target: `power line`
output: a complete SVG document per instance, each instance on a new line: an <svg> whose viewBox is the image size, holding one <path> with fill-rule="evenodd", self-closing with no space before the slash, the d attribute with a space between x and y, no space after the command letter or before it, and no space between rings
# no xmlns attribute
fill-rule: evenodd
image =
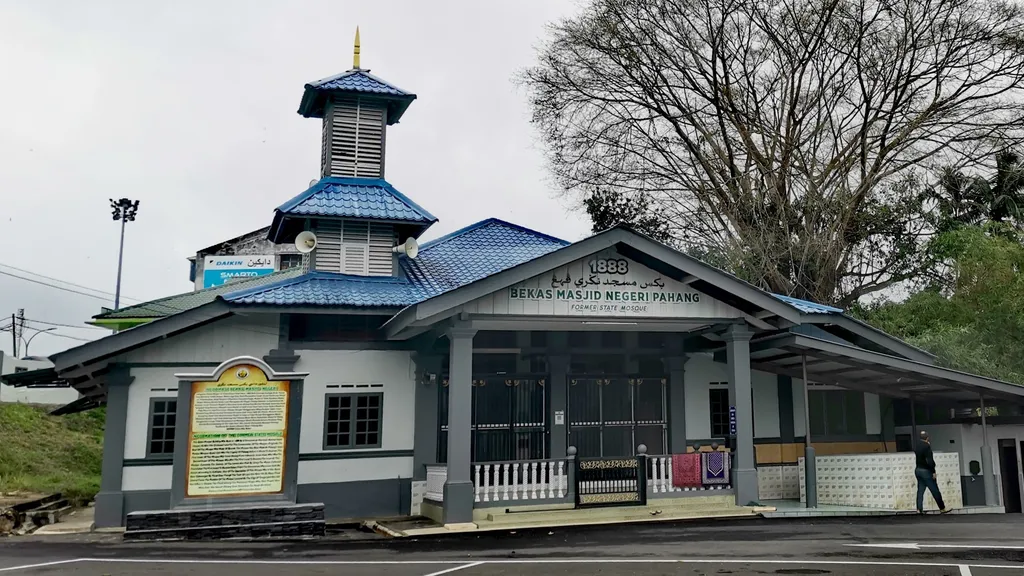
<svg viewBox="0 0 1024 576"><path fill-rule="evenodd" d="M77 329L86 329L105 330L107 329L96 326L86 325L77 325L58 323L26 318L27 321L33 323L46 325L51 326L63 327Z"/></svg>
<svg viewBox="0 0 1024 576"><path fill-rule="evenodd" d="M112 301L113 293L93 288L79 284L33 272L25 269L13 266L8 264L0 263L0 267L8 268L16 271L63 284L109 296ZM39 281L28 278L24 278L8 273L4 274L22 279L39 283ZM132 300L138 302L142 302L139 299L122 296L125 300ZM53 287L61 289L65 288L54 286ZM97 298L99 297L95 295L88 295Z"/></svg>
<svg viewBox="0 0 1024 576"><path fill-rule="evenodd" d="M38 280L21 276L0 270L0 275L3 275L23 280L56 289L93 298L105 302L111 302L111 298L103 297L97 295L79 291L52 284Z"/></svg>

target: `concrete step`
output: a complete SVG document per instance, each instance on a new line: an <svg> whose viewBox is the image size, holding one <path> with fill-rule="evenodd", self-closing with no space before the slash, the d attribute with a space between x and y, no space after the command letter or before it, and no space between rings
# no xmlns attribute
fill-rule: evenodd
<svg viewBox="0 0 1024 576"><path fill-rule="evenodd" d="M706 511L680 511L655 515L648 513L629 513L616 516L541 517L537 516L530 518L518 518L519 514L514 514L515 518L502 518L497 521L482 521L477 523L480 529L519 529L609 524L672 521L696 519L727 518L745 518L758 516L756 512L748 508L734 507L730 509L722 509Z"/></svg>
<svg viewBox="0 0 1024 576"><path fill-rule="evenodd" d="M201 540L273 537L302 538L322 537L325 533L324 504L272 504L212 508L179 509L166 511L134 512L128 513L124 540Z"/></svg>
<svg viewBox="0 0 1024 576"><path fill-rule="evenodd" d="M613 520L623 518L640 518L678 516L711 516L723 513L736 513L753 514L750 508L737 507L733 504L725 505L683 506L632 506L593 508L570 510L557 510L487 514L486 521L497 524L520 524L536 520L545 522L554 521L563 521L570 522L585 519L591 519L596 521Z"/></svg>

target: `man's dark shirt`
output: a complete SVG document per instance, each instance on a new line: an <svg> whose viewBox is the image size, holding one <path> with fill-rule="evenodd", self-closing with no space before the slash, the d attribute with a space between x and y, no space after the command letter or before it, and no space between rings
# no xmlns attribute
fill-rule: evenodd
<svg viewBox="0 0 1024 576"><path fill-rule="evenodd" d="M934 474L935 472L935 462L934 462L932 449L928 443L919 440L915 446L916 462L917 468L923 468Z"/></svg>

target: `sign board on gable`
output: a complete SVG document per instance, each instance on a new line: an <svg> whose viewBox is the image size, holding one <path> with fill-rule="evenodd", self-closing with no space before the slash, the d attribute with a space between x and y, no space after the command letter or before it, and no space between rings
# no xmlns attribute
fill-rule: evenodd
<svg viewBox="0 0 1024 576"><path fill-rule="evenodd" d="M741 312L678 281L667 277L643 265L622 256L613 249L608 249L477 300L465 306L465 312L485 314L660 318L734 318L743 316Z"/></svg>
<svg viewBox="0 0 1024 576"><path fill-rule="evenodd" d="M225 284L232 280L256 277L275 272L275 255L255 255L251 256L239 255L237 256L209 256L205 258L203 272L203 288L208 288Z"/></svg>

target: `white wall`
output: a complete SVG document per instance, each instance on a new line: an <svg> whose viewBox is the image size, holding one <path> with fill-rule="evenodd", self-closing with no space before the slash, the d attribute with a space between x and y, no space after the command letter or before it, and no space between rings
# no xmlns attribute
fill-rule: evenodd
<svg viewBox="0 0 1024 576"><path fill-rule="evenodd" d="M866 434L881 434L882 430L882 425L881 402L880 397L876 394L865 393L864 397L866 428ZM886 415L892 419L892 413Z"/></svg>
<svg viewBox="0 0 1024 576"><path fill-rule="evenodd" d="M72 388L35 388L15 387L0 383L0 402L40 404L49 405L63 405L78 399L79 393ZM51 367L52 363L44 359L19 359L0 351L0 375L5 375L27 370L28 371Z"/></svg>
<svg viewBox="0 0 1024 576"><path fill-rule="evenodd" d="M146 457L147 448L150 399L155 398L177 399L179 380L174 376L177 373L198 371L194 368L176 368L172 367L146 368L132 367L131 374L135 379L129 387L128 396L128 409L125 434L124 459L140 459Z"/></svg>
<svg viewBox="0 0 1024 576"><path fill-rule="evenodd" d="M221 362L240 355L248 355L260 358L277 347L279 336L279 318L277 314L253 314L249 316L231 316L204 326L161 340L118 357L117 362L140 363ZM199 370L189 369L183 371L194 372Z"/></svg>
<svg viewBox="0 0 1024 576"><path fill-rule="evenodd" d="M314 461L300 461L298 468L298 484L347 482L390 479L399 478L411 478L413 473L413 457L389 457L387 458L322 460Z"/></svg>
<svg viewBox="0 0 1024 576"><path fill-rule="evenodd" d="M706 439L711 437L709 394L709 382L728 382L727 365L715 362L707 355L693 355L685 366L684 380L685 390L686 435L688 439ZM780 435L777 377L771 374L752 370L751 385L753 390L755 438L774 438Z"/></svg>
<svg viewBox="0 0 1024 576"><path fill-rule="evenodd" d="M299 350L300 359L295 367L296 371L309 373L303 388L302 428L300 432L300 454L337 452L323 449L324 401L326 394L365 391L381 391L383 395L382 443L380 448L370 450L412 450L414 445L415 403L415 386L414 365L410 351ZM334 482L402 477L407 478L412 476L412 457L391 458L322 460L300 462L299 483ZM383 384L382 388L362 389L328 388L350 384Z"/></svg>
<svg viewBox="0 0 1024 576"><path fill-rule="evenodd" d="M169 465L161 466L130 466L122 468L122 491L155 490L170 490L172 486L173 472L173 466Z"/></svg>

